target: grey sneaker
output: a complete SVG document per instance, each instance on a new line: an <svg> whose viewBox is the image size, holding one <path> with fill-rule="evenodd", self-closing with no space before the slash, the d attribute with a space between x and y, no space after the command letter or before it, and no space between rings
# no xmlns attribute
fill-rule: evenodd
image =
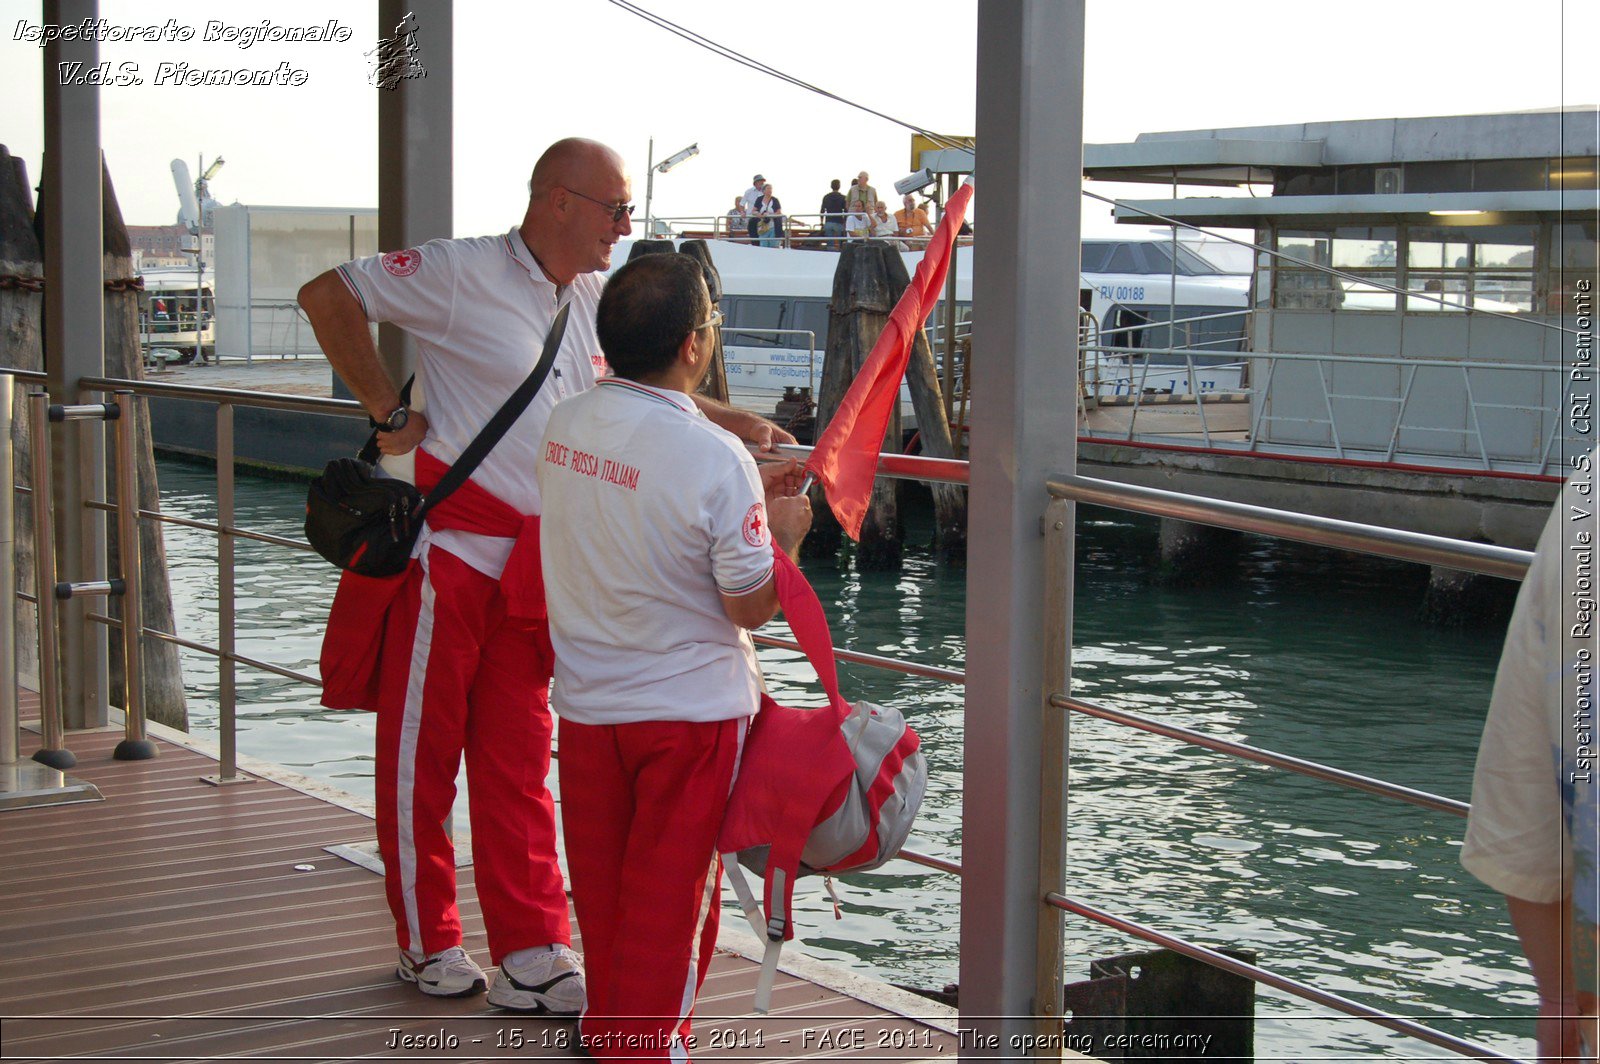
<svg viewBox="0 0 1600 1064"><path fill-rule="evenodd" d="M568 947L560 946L551 952L537 954L522 964L503 963L488 993L488 1004L513 1011L568 1016L578 1015L584 1008L586 998L582 963L578 955Z"/></svg>
<svg viewBox="0 0 1600 1064"><path fill-rule="evenodd" d="M470 996L484 991L486 984L485 974L460 946L455 946L429 957L423 958L410 951L401 951L396 976L403 981L415 984L422 993L432 996L453 998Z"/></svg>

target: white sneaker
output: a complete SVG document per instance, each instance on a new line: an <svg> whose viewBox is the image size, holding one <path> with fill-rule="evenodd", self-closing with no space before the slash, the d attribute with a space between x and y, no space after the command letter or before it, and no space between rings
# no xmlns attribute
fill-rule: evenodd
<svg viewBox="0 0 1600 1064"><path fill-rule="evenodd" d="M429 957L423 958L413 952L402 950L395 975L403 981L415 984L422 993L433 996L454 998L470 996L484 991L486 984L485 974L460 946L455 946Z"/></svg>
<svg viewBox="0 0 1600 1064"><path fill-rule="evenodd" d="M488 993L488 1004L513 1011L568 1016L580 1014L584 1007L586 998L582 961L570 947L560 946L549 952L538 953L522 963L512 964L509 958L503 963Z"/></svg>

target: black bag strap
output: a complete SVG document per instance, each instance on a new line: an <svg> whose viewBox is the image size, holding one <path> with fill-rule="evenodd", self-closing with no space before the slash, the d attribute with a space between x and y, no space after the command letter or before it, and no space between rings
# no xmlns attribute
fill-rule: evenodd
<svg viewBox="0 0 1600 1064"><path fill-rule="evenodd" d="M524 411L550 372L563 336L571 306L570 301L557 314L547 336L539 362L530 374L505 402L453 464L413 514L414 521L420 523L429 509L438 504L463 484Z"/></svg>

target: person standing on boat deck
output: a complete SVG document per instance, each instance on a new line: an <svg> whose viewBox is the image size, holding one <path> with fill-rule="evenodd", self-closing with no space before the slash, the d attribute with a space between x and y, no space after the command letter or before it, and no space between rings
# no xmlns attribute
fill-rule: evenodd
<svg viewBox="0 0 1600 1064"><path fill-rule="evenodd" d="M1520 590L1500 660L1473 781L1470 813L1460 861L1469 872L1505 896L1510 917L1535 979L1540 1004L1536 1029L1539 1059L1593 1059L1600 1046L1600 848L1600 788L1594 767L1595 641L1575 579L1582 565L1591 568L1596 539L1600 538L1589 500L1569 509L1568 484L1556 501ZM1579 458L1574 469L1587 480L1600 462L1600 451Z"/></svg>
<svg viewBox="0 0 1600 1064"><path fill-rule="evenodd" d="M847 197L847 203L853 209L859 209L861 213L870 215L879 198L876 192L869 183L869 174L863 170L852 185Z"/></svg>
<svg viewBox="0 0 1600 1064"><path fill-rule="evenodd" d="M820 213L822 217L822 233L825 238L832 238L821 246L839 251L842 246L842 238L845 234L845 217L848 205L845 196L840 193L840 180L832 179L830 192L823 196L820 207Z"/></svg>
<svg viewBox="0 0 1600 1064"><path fill-rule="evenodd" d="M742 196L735 196L733 202L733 206L727 214L727 235L730 240L739 240L740 236L747 228L748 220Z"/></svg>
<svg viewBox="0 0 1600 1064"><path fill-rule="evenodd" d="M418 488L429 490L536 364L559 308L571 307L552 373L529 406L459 490L429 515L407 572L382 581L343 574L323 647L324 705L377 710L377 825L386 889L401 952L396 975L430 996L465 996L485 990L485 975L462 947L452 844L445 832L463 752L469 775L473 854L491 961L500 966L487 999L493 1006L574 1015L585 998L580 963L572 949L564 887L556 859L553 801L546 786L552 725L546 696L553 665L536 553L540 496L532 473L547 417L560 397L590 388L606 370L593 322L614 244L631 232L631 186L620 155L598 142L573 138L552 144L534 166L522 225L501 236L444 240L347 263L308 282L298 296L329 362L378 424L378 448L387 456L415 453ZM427 411L408 409L380 364L368 322L389 321L414 336ZM707 411L717 422L762 445L791 437L760 419L707 401ZM376 674L351 678L351 647L376 646Z"/></svg>
<svg viewBox="0 0 1600 1064"><path fill-rule="evenodd" d="M785 234L785 228L781 202L773 194L773 186L766 182L756 206L756 217L760 227L760 246L772 248L779 247Z"/></svg>
<svg viewBox="0 0 1600 1064"><path fill-rule="evenodd" d="M810 502L798 492L801 468L792 461L758 467L736 438L702 418L690 398L711 365L717 321L698 261L667 253L631 261L612 277L600 302L597 333L615 374L593 390L559 403L552 413L536 474L548 509L540 537L556 659L563 826L574 904L584 939L589 998L578 1027L582 1044L593 1057L685 1061L692 1009L716 944L721 870L716 844L746 727L759 706L760 677L748 629L764 624L777 610L772 542L793 555L810 525Z"/></svg>
<svg viewBox="0 0 1600 1064"><path fill-rule="evenodd" d="M752 179L752 186L746 190L743 196L743 204L747 219L747 233L750 243L756 243L759 233L759 220L756 214L756 206L762 196L765 182L764 176L757 172Z"/></svg>

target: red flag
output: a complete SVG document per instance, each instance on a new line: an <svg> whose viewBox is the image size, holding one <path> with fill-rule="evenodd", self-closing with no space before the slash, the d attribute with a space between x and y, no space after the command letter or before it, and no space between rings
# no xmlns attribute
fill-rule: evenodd
<svg viewBox="0 0 1600 1064"><path fill-rule="evenodd" d="M866 362L845 394L805 467L824 487L830 507L847 534L857 541L870 500L880 450L908 363L913 340L937 302L952 258L955 240L974 190L969 177L951 198L908 287L900 298Z"/></svg>

